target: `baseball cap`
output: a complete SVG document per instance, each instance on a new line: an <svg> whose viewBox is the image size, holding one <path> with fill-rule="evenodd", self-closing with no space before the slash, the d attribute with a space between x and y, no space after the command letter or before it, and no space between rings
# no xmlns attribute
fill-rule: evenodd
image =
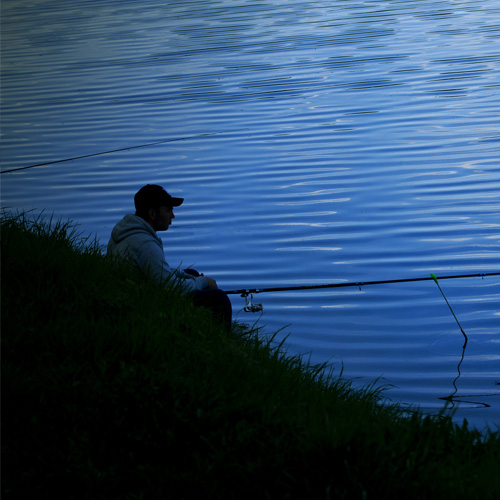
<svg viewBox="0 0 500 500"><path fill-rule="evenodd" d="M158 185L151 185L149 184L142 187L136 194L134 198L134 202L136 210L154 208L164 205L170 207L175 207L180 206L185 199L173 197L162 187Z"/></svg>

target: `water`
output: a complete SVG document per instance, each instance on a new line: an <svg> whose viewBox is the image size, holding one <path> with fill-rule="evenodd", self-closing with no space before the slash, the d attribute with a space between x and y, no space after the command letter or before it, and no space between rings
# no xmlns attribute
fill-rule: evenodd
<svg viewBox="0 0 500 500"><path fill-rule="evenodd" d="M195 266L227 289L364 281L500 271L500 127L499 122L500 8L495 0L468 0L264 1L103 1L5 0L2 6L2 172L42 163L167 140L171 142L2 174L2 207L41 210L80 222L82 232L96 234L104 246L115 222L132 209L132 196L144 183L159 183L186 200L164 240L168 262ZM433 413L444 407L442 398L453 394L454 420L479 427L500 425L500 278L446 280L440 283L470 341L463 351L463 335L434 282L424 282L256 295L255 300L264 304L263 316L241 312L244 300L231 295L236 316L286 340L287 350L317 363L328 362L359 386L376 381L391 387L385 397Z"/></svg>

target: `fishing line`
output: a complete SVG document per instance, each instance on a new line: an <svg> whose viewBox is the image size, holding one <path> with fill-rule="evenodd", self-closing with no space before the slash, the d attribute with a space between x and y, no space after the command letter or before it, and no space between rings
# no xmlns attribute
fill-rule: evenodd
<svg viewBox="0 0 500 500"><path fill-rule="evenodd" d="M46 162L1 171L0 174L11 173L28 169L70 161L103 155L135 149L148 147L171 142L181 141L198 138L224 134L232 132L238 132L242 130L235 130L233 131L218 132L210 133L206 133L180 138L166 139L145 144L132 146L100 152L83 155L69 158Z"/></svg>
<svg viewBox="0 0 500 500"><path fill-rule="evenodd" d="M453 315L465 339L464 348L466 347L468 340L468 338L456 316L444 293L439 284L438 279L435 275L435 274L431 273L431 276L434 281L438 287L449 308Z"/></svg>
<svg viewBox="0 0 500 500"><path fill-rule="evenodd" d="M461 376L461 366L464 360L466 347L466 343L465 343L462 349L462 355L457 367L457 375L453 381L454 392L448 396L446 397L442 397L439 399L447 400L451 402L454 407L454 402L453 400L458 391L457 383L459 379Z"/></svg>

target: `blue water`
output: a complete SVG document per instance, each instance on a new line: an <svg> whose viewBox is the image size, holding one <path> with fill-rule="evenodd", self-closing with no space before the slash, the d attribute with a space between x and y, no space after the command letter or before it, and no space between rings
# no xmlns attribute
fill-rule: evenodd
<svg viewBox="0 0 500 500"><path fill-rule="evenodd" d="M2 208L41 211L77 221L85 234L93 233L105 245L114 224L133 207L132 196L144 183L158 183L186 200L164 240L168 262L195 266L227 289L381 280L500 271L500 25L500 5L494 0L251 1L111 1L3 0L2 5L2 173ZM314 363L329 363L356 385L387 384L386 398L433 413L444 407L442 398L453 394L454 419L480 428L500 426L500 277L442 280L441 286L469 340L463 352L463 334L433 281L324 290L259 294L253 298L264 305L263 314L243 313L244 299L231 295L236 318L261 326L264 335L276 332L291 354L302 354ZM26 169L32 165L168 140L160 144Z"/></svg>

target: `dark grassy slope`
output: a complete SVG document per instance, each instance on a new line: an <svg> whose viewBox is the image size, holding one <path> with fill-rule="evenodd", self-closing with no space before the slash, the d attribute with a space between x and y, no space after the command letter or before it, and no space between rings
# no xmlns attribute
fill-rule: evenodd
<svg viewBox="0 0 500 500"><path fill-rule="evenodd" d="M347 382L331 377L327 382L319 377L320 370L282 353L259 338L257 332L227 334L174 290L164 290L133 272L128 266L109 261L101 255L95 242L83 242L68 224L42 222L7 216L2 221L2 492L5 498L86 498L90 499L223 498L379 498L384 499L499 498L500 433L491 433L482 440L479 433L453 425L449 419L405 415L396 407L379 406L376 391L351 391Z"/></svg>

